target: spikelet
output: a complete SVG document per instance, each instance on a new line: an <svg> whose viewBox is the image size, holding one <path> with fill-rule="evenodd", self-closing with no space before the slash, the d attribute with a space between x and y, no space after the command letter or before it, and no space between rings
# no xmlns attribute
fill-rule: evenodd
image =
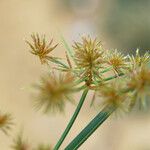
<svg viewBox="0 0 150 150"><path fill-rule="evenodd" d="M113 67L113 70L116 72L114 73L118 73L124 69L128 68L127 67L127 57L125 56L120 52L116 49L114 50L108 51L106 59L107 64Z"/></svg>
<svg viewBox="0 0 150 150"><path fill-rule="evenodd" d="M72 101L72 99L70 97L70 96L73 92L73 86L74 80L73 76L69 73L65 74L60 74L59 76L53 73L51 73L46 76L47 77L42 78L42 82L41 85L37 85L38 91L39 93L36 100L35 101L35 107L38 109L42 109L44 113L51 112L55 112L59 111L60 112L64 111L65 104L68 99L68 101Z"/></svg>
<svg viewBox="0 0 150 150"><path fill-rule="evenodd" d="M34 55L38 56L42 64L47 63L48 63L49 59L53 57L48 55L48 54L52 52L57 46L59 44L57 44L53 46L52 47L53 38L48 44L46 41L45 36L41 37L43 36L39 36L39 34L32 34L31 37L33 41L33 43L32 43L28 41L26 41L29 46L30 46L31 50L30 52Z"/></svg>
<svg viewBox="0 0 150 150"><path fill-rule="evenodd" d="M110 106L112 106L116 108L116 110L120 110L124 112L128 112L128 102L129 98L128 93L124 92L123 91L124 87L123 87L122 83L116 82L118 83L114 82L110 82L112 83L107 83L99 88L98 95L99 99L100 97L101 104L100 102L101 106L101 107Z"/></svg>
<svg viewBox="0 0 150 150"><path fill-rule="evenodd" d="M10 114L2 114L0 111L0 130L2 131L6 134L8 134L8 130L10 130L12 125L13 125L12 120L12 118Z"/></svg>
<svg viewBox="0 0 150 150"><path fill-rule="evenodd" d="M150 62L150 56L148 52L144 53L144 55L140 55L139 50L138 48L136 51L136 55L135 56L131 55L130 57L130 55L128 56L129 60L129 69L131 70L136 69L136 68L141 66L146 65Z"/></svg>
<svg viewBox="0 0 150 150"><path fill-rule="evenodd" d="M29 148L31 148L28 143L24 140L23 139L22 134L19 134L15 140L14 138L14 142L12 146L10 147L14 150L32 150Z"/></svg>
<svg viewBox="0 0 150 150"><path fill-rule="evenodd" d="M77 68L80 72L80 76L81 75L88 78L87 83L89 85L91 84L93 77L93 76L100 77L99 70L101 68L104 61L103 56L104 58L103 53L102 46L101 42L96 39L96 37L93 41L90 37L82 37L82 41L81 43L77 42L74 42L73 48L75 52L74 57L77 67Z"/></svg>
<svg viewBox="0 0 150 150"><path fill-rule="evenodd" d="M137 102L140 104L138 104L140 108L146 107L146 99L149 95L150 97L150 69L147 67L142 65L142 66L135 69L131 72L129 74L128 88L132 89L133 93L133 97L130 105L132 109L136 104Z"/></svg>

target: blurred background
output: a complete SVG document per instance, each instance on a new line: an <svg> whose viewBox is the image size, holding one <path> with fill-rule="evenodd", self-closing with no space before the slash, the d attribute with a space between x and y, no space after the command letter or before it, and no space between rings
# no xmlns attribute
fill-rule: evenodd
<svg viewBox="0 0 150 150"><path fill-rule="evenodd" d="M40 76L46 72L46 67L41 66L40 61L29 53L29 49L24 40L30 39L30 34L34 32L45 34L49 39L53 37L55 42L60 42L60 33L61 31L71 46L73 40L78 40L81 35L90 35L94 37L98 37L103 43L105 48L117 49L121 50L125 53L133 53L138 47L144 52L150 48L150 0L94 0L49 0L0 0L0 83L0 111L12 113L15 123L16 123L8 138L2 133L0 133L0 150L11 150L12 140L18 133L21 130L23 130L25 139L28 139L29 143L35 145L38 143L50 143L53 147L59 138L76 107L68 104L66 107L66 113L62 115L44 115L34 110L32 106L32 89L30 85L38 81L39 81ZM80 149L85 150L150 150L150 119L149 114L143 114L128 116L117 119L112 117L107 120L86 142ZM98 109L90 108L90 97L89 97L76 122L71 132L62 146L62 150L69 141L81 130L98 111ZM60 44L56 51L54 52L56 56L64 57L64 47Z"/></svg>

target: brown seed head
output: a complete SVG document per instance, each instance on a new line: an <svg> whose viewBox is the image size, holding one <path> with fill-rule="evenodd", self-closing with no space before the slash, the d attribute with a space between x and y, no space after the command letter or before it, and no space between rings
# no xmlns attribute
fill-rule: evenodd
<svg viewBox="0 0 150 150"><path fill-rule="evenodd" d="M129 88L133 90L133 97L131 103L131 104L133 108L135 104L136 106L136 102L138 102L139 107L146 107L146 97L149 96L150 96L150 70L147 68L143 66L137 68L136 69L131 72L130 72L129 76L128 87Z"/></svg>
<svg viewBox="0 0 150 150"><path fill-rule="evenodd" d="M18 135L20 136L16 136L18 137L15 139L13 144L12 147L13 150L32 150L29 148L29 144L27 144L27 142L23 140L22 135Z"/></svg>
<svg viewBox="0 0 150 150"><path fill-rule="evenodd" d="M102 106L104 107L108 105L112 105L118 109L118 108L122 110L127 111L128 109L128 105L126 105L126 102L128 98L128 94L121 91L123 89L121 84L117 84L113 82L111 83L109 83L104 85L100 87L99 92L99 97L100 97L102 102L101 105Z"/></svg>
<svg viewBox="0 0 150 150"><path fill-rule="evenodd" d="M47 55L54 50L57 46L59 44L57 44L53 46L52 45L53 39L48 43L47 43L44 35L43 37L41 36L40 38L39 34L32 34L31 37L33 41L33 43L31 43L28 41L26 41L29 46L30 46L31 50L30 52L35 55L39 57L42 64L47 63L48 63L49 58L51 58L51 56Z"/></svg>
<svg viewBox="0 0 150 150"><path fill-rule="evenodd" d="M114 49L116 50L109 51L106 59L108 59L106 61L109 65L113 67L114 70L118 72L120 69L124 69L128 66L125 65L127 65L126 58L122 53L118 52L118 50Z"/></svg>
<svg viewBox="0 0 150 150"><path fill-rule="evenodd" d="M137 55L133 56L134 55L128 56L129 60L129 68L130 70L135 69L138 67L148 64L150 61L150 56L148 52L147 51L144 55L140 55L139 50L139 49L136 50L136 54Z"/></svg>
<svg viewBox="0 0 150 150"><path fill-rule="evenodd" d="M103 54L102 45L100 41L97 41L97 39L92 40L90 37L82 37L82 43L76 42L75 41L73 46L75 53L74 58L75 56L75 60L77 67L82 73L81 73L82 75L91 78L89 79L90 81L93 76L94 75L99 76L99 72L98 72L104 61L103 56L104 58Z"/></svg>
<svg viewBox="0 0 150 150"><path fill-rule="evenodd" d="M56 74L52 73L46 77L42 78L42 84L38 86L39 92L38 98L36 99L35 104L35 105L38 109L43 108L43 109L45 113L50 111L53 112L60 111L60 112L64 110L64 108L66 100L71 100L70 97L70 95L73 91L73 83L74 79L72 75L70 74L62 75L61 73L58 77Z"/></svg>
<svg viewBox="0 0 150 150"><path fill-rule="evenodd" d="M133 71L130 75L130 82L128 84L129 88L134 89L135 89L139 92L142 91L144 92L146 87L148 86L150 89L150 71L149 69L144 67L141 67L135 70L133 70Z"/></svg>
<svg viewBox="0 0 150 150"><path fill-rule="evenodd" d="M0 112L0 130L4 132L5 134L9 134L6 132L11 129L11 125L14 124L12 122L12 118L10 114L1 114Z"/></svg>

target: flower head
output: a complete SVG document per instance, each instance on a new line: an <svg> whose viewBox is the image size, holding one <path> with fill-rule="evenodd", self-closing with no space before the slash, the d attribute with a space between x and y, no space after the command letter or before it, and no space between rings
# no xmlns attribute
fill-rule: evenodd
<svg viewBox="0 0 150 150"><path fill-rule="evenodd" d="M6 134L8 134L7 131L11 129L11 125L14 124L12 122L12 118L10 114L4 114L0 113L0 130L2 131Z"/></svg>
<svg viewBox="0 0 150 150"><path fill-rule="evenodd" d="M104 57L103 54L102 45L100 41L97 41L97 39L92 40L90 37L82 37L82 41L81 43L77 42L75 42L73 46L75 53L74 58L75 56L75 61L78 69L83 73L80 73L84 76L88 77L91 81L93 76L99 76L99 72L98 71L102 64L104 59L102 58Z"/></svg>
<svg viewBox="0 0 150 150"><path fill-rule="evenodd" d="M129 66L131 70L144 65L148 64L150 61L150 56L148 52L147 51L144 55L140 55L139 50L138 48L136 51L136 55L134 56L132 55L127 57L129 57L129 65L131 66Z"/></svg>
<svg viewBox="0 0 150 150"><path fill-rule="evenodd" d="M138 68L137 68L131 72L130 72L129 76L128 87L133 90L133 98L131 102L131 107L135 107L133 106L136 105L136 102L139 102L139 106L145 107L146 103L146 99L150 94L150 70L147 68L143 66Z"/></svg>
<svg viewBox="0 0 150 150"><path fill-rule="evenodd" d="M15 140L14 139L14 144L12 146L13 149L16 150L30 150L29 147L29 146L26 141L23 140L22 135L23 134L19 134Z"/></svg>
<svg viewBox="0 0 150 150"><path fill-rule="evenodd" d="M35 105L38 109L43 108L43 109L45 113L51 111L51 112L60 111L60 112L64 110L64 108L66 100L72 101L71 100L70 96L73 92L73 83L74 79L72 75L70 73L64 74L66 75L60 74L58 77L56 74L52 73L46 77L42 78L42 84L37 86L39 90L39 93L37 98L35 102Z"/></svg>
<svg viewBox="0 0 150 150"><path fill-rule="evenodd" d="M115 50L109 51L106 59L107 64L113 67L113 69L117 72L121 70L121 69L125 69L127 64L126 59L126 58L122 53L118 52L118 51L116 48Z"/></svg>
<svg viewBox="0 0 150 150"><path fill-rule="evenodd" d="M112 83L108 83L100 87L98 92L99 96L101 99L101 106L105 107L106 106L108 105L113 106L117 109L119 109L125 111L125 112L128 111L128 107L127 103L126 103L128 99L128 94L124 92L123 93L123 89L121 85L122 84L118 84L113 82Z"/></svg>
<svg viewBox="0 0 150 150"><path fill-rule="evenodd" d="M35 55L39 57L42 64L47 63L49 59L50 58L52 57L48 55L48 54L56 48L58 44L57 44L53 46L52 45L53 39L48 43L47 43L44 35L43 37L41 36L40 38L39 34L32 34L31 37L33 41L33 44L27 41L27 44L30 46L31 50L30 52Z"/></svg>

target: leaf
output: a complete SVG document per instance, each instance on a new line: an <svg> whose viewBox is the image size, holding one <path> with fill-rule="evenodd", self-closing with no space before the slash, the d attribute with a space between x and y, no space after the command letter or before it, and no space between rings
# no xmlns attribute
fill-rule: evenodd
<svg viewBox="0 0 150 150"><path fill-rule="evenodd" d="M73 60L74 62L74 55L73 51L69 46L66 41L63 35L61 33L60 35L61 39L68 53Z"/></svg>
<svg viewBox="0 0 150 150"><path fill-rule="evenodd" d="M71 118L71 119L68 124L66 128L60 138L56 145L55 144L54 150L58 150L65 139L69 132L77 117L79 113L84 102L88 92L88 89L85 89L83 92L83 93L79 102L73 115ZM70 148L69 150L71 150Z"/></svg>
<svg viewBox="0 0 150 150"><path fill-rule="evenodd" d="M77 135L74 139L65 149L66 150L76 150L88 139L101 124L113 113L116 108L113 106L106 106L88 125Z"/></svg>

